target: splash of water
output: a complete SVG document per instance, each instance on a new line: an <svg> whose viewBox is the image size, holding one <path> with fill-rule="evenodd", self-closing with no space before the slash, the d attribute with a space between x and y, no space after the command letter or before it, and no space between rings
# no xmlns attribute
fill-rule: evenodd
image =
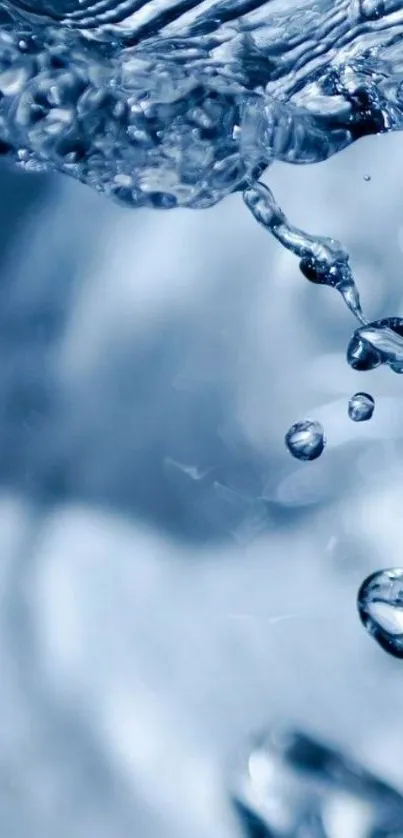
<svg viewBox="0 0 403 838"><path fill-rule="evenodd" d="M302 163L322 161L363 135L401 128L403 122L402 63L403 1L384 0L380 3L358 0L318 0L314 5L302 0L204 0L97 0L5 0L7 12L0 35L0 149L24 166L58 169L131 206L206 207L256 181L260 173L275 160Z"/></svg>
<svg viewBox="0 0 403 838"><path fill-rule="evenodd" d="M70 175L128 206L203 208L216 203L233 191L242 191L246 205L265 228L298 257L301 272L309 281L336 289L359 323L348 348L347 360L355 369L369 369L383 363L396 372L403 372L403 331L397 318L369 323L363 314L348 255L342 244L331 238L309 235L291 224L268 188L258 181L263 171L276 160L299 164L321 162L363 136L403 128L403 0L232 0L4 0L3 22L0 28L0 152L27 169L54 169Z"/></svg>

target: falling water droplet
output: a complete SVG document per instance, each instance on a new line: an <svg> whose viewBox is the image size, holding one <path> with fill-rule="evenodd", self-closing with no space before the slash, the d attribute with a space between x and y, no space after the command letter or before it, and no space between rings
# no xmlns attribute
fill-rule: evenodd
<svg viewBox="0 0 403 838"><path fill-rule="evenodd" d="M357 604L360 618L369 634L374 637L381 647L395 657L403 658L403 569L395 568L376 572L367 578L363 583L358 593Z"/></svg>
<svg viewBox="0 0 403 838"><path fill-rule="evenodd" d="M326 442L323 426L317 421L306 420L300 421L292 425L285 437L285 443L290 453L297 459L305 461L309 461L317 459L323 452Z"/></svg>
<svg viewBox="0 0 403 838"><path fill-rule="evenodd" d="M375 404L373 397L370 394L359 392L350 398L348 405L348 414L351 419L356 422L361 422L370 420L374 412Z"/></svg>
<svg viewBox="0 0 403 838"><path fill-rule="evenodd" d="M365 324L355 331L349 343L347 350L347 360L352 369L363 371L371 370L382 364L386 364L397 373L403 373L403 318L391 317Z"/></svg>

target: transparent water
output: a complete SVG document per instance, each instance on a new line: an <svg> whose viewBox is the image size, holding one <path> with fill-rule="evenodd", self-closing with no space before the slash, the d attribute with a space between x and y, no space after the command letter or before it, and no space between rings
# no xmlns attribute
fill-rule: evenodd
<svg viewBox="0 0 403 838"><path fill-rule="evenodd" d="M363 582L358 595L358 608L361 619L369 634L374 637L382 648L397 658L403 658L403 569L395 568L374 573Z"/></svg>
<svg viewBox="0 0 403 838"><path fill-rule="evenodd" d="M76 2L22 3L9 1L4 8L16 19L3 25L0 50L1 76L0 136L4 153L9 153L24 166L55 167L130 205L207 207L252 181L275 160L309 164L324 160L365 134L394 130L402 126L402 57L399 39L403 25L402 5L396 0L377 3L345 0L316 2L239 0L235 3L162 0L158 2Z"/></svg>
<svg viewBox="0 0 403 838"><path fill-rule="evenodd" d="M390 131L401 128L400 89L401 12L399 3L295 3L290 20L290 3L243 4L165 5L121 5L49 4L29 4L17 8L8 3L1 35L1 152L28 170L59 170L130 206L206 208L235 191L244 192L244 201L260 223L298 258L302 274L310 282L337 290L359 323L347 356L352 368L372 369L383 364L401 373L402 343L398 318L366 321L346 249L333 238L317 237L294 226L269 190L257 182L262 172L277 160L298 164L320 162L366 134ZM308 812L304 790L299 791L291 813L294 819L281 835L344 835L345 821L321 820L321 805ZM395 823L365 821L368 835L394 835L401 831L401 809ZM266 512L252 504L244 528L237 531L239 539L260 526ZM185 476L208 474L208 468L172 460L165 466ZM339 784L335 780L331 797L345 816L355 807L353 792L338 798ZM215 480L215 498L244 507L247 501ZM296 479L281 487L287 502L299 505L302 492ZM94 783L96 801L102 800L102 779ZM301 562L301 547L298 543L294 580ZM358 836L366 833L359 818L354 828ZM312 477L311 498L321 494L316 485ZM283 600L289 606L288 581ZM250 827L261 836L262 824ZM345 758L333 759L339 769ZM327 777L321 762L321 783ZM148 707L149 697L145 692L143 705ZM117 833L113 824L104 832ZM97 568L89 573L92 585ZM275 829L269 819L264 829ZM122 825L122 834L133 832ZM263 489L270 499L270 486ZM79 521L77 543L81 541Z"/></svg>
<svg viewBox="0 0 403 838"><path fill-rule="evenodd" d="M303 836L309 838L324 838L346 834L353 838L376 836L380 838L398 838L403 827L403 798L399 793L364 769L361 765L345 758L339 751L298 730L276 728L257 739L239 759L232 783L234 804L250 838L287 838Z"/></svg>
<svg viewBox="0 0 403 838"><path fill-rule="evenodd" d="M323 428L319 422L306 420L295 423L288 431L285 437L285 442L287 447L290 452L296 459L308 461L317 459L323 452L325 445L325 438Z"/></svg>
<svg viewBox="0 0 403 838"><path fill-rule="evenodd" d="M346 2L292 3L292 22L290 4L275 0L264 3L183 2L63 3L55 1L42 4L7 3L0 39L0 150L27 169L58 169L131 206L206 208L232 192L243 191L245 203L260 223L299 258L301 272L308 280L337 289L360 324L348 347L347 360L356 369L371 369L383 362L396 372L403 371L403 339L397 318L367 323L345 249L338 241L305 233L290 223L269 189L257 181L267 167L277 160L303 164L320 162L367 134L399 130L403 124L403 58L402 54L403 4L396 2Z"/></svg>
<svg viewBox="0 0 403 838"><path fill-rule="evenodd" d="M367 421L372 418L375 406L374 398L370 394L359 392L352 396L348 404L348 416L354 421L358 422Z"/></svg>

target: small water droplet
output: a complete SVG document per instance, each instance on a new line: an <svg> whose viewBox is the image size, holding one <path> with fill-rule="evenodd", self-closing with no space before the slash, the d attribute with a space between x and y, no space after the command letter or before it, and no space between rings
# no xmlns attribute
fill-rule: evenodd
<svg viewBox="0 0 403 838"><path fill-rule="evenodd" d="M365 182L370 182L371 180L372 179L370 174L365 174L364 173L363 178Z"/></svg>
<svg viewBox="0 0 403 838"><path fill-rule="evenodd" d="M317 459L323 452L326 442L323 426L317 421L306 420L300 421L292 425L285 437L285 443L290 453L297 459L305 461L309 461Z"/></svg>
<svg viewBox="0 0 403 838"><path fill-rule="evenodd" d="M375 404L373 397L369 394L362 392L358 392L350 398L348 405L348 415L353 421L358 422L366 421L370 420L374 412Z"/></svg>
<svg viewBox="0 0 403 838"><path fill-rule="evenodd" d="M393 568L373 573L364 581L358 592L357 605L361 620L370 635L374 637L381 647L395 657L403 658L403 568Z"/></svg>

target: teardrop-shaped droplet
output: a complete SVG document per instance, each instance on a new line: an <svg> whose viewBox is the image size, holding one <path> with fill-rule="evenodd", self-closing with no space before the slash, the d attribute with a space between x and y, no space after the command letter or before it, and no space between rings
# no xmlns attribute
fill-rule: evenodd
<svg viewBox="0 0 403 838"><path fill-rule="evenodd" d="M368 577L362 584L358 594L357 603L360 618L368 632L372 635L382 648L397 658L403 658L403 568L394 568L376 572Z"/></svg>
<svg viewBox="0 0 403 838"><path fill-rule="evenodd" d="M323 426L317 421L306 420L300 421L292 425L285 437L285 443L292 456L300 460L309 461L317 459L323 452L326 443Z"/></svg>
<svg viewBox="0 0 403 838"><path fill-rule="evenodd" d="M373 414L375 406L375 401L371 395L363 392L358 392L350 398L348 405L348 414L351 419L356 422L361 422L370 420Z"/></svg>

